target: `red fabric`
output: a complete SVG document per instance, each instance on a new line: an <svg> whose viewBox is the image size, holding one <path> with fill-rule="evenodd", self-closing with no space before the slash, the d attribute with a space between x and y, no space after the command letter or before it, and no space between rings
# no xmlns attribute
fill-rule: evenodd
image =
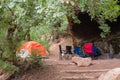
<svg viewBox="0 0 120 80"><path fill-rule="evenodd" d="M93 54L94 53L92 48L93 46L93 44L91 43L88 43L84 44L84 52L88 54Z"/></svg>

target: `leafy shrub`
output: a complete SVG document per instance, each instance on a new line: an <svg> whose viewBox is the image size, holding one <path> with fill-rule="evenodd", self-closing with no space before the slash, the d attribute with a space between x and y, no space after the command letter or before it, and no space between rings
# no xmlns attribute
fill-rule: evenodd
<svg viewBox="0 0 120 80"><path fill-rule="evenodd" d="M18 70L20 69L9 62L7 62L0 60L0 70L4 73L14 74L12 73L17 72L20 71Z"/></svg>

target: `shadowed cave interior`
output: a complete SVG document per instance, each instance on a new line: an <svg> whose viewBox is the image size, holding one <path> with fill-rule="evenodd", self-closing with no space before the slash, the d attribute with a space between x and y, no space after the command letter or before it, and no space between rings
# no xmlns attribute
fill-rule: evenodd
<svg viewBox="0 0 120 80"><path fill-rule="evenodd" d="M96 20L91 20L90 15L89 17L88 13L84 12L77 14L78 18L81 22L80 24L74 23L72 27L72 29L74 36L78 37L76 38L81 38L85 40L88 40L94 38L99 38L100 36L100 34L102 30L101 31L98 27L99 25ZM117 34L115 33L120 32L120 15L117 19L117 21L115 22L106 21L106 22L111 28L111 33L109 34Z"/></svg>

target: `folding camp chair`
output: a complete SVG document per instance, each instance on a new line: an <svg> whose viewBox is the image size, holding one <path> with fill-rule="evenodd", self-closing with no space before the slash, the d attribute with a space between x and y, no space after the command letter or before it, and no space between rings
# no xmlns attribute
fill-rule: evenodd
<svg viewBox="0 0 120 80"><path fill-rule="evenodd" d="M74 53L81 57L84 57L85 56L82 51L80 47L78 46L74 46Z"/></svg>
<svg viewBox="0 0 120 80"><path fill-rule="evenodd" d="M71 52L72 46L66 46L66 50L62 50L62 48L60 44L59 46L59 52L60 50L59 54L59 58L60 60L64 58L67 59L71 59L72 57L72 50Z"/></svg>
<svg viewBox="0 0 120 80"><path fill-rule="evenodd" d="M63 56L64 53L63 52L61 45L59 45L59 52L60 50L59 55L59 59L61 60Z"/></svg>
<svg viewBox="0 0 120 80"><path fill-rule="evenodd" d="M85 57L90 57L94 58L93 45L92 43L86 43L83 45L83 50L85 55L87 56Z"/></svg>
<svg viewBox="0 0 120 80"><path fill-rule="evenodd" d="M85 43L84 46L83 51L84 49L85 56L88 57L96 58L101 55L101 51L94 45L91 43Z"/></svg>
<svg viewBox="0 0 120 80"><path fill-rule="evenodd" d="M67 60L72 59L72 46L66 46L66 50L65 57Z"/></svg>
<svg viewBox="0 0 120 80"><path fill-rule="evenodd" d="M93 44L93 50L95 59L96 58L99 58L97 57L101 55L101 51L95 46Z"/></svg>

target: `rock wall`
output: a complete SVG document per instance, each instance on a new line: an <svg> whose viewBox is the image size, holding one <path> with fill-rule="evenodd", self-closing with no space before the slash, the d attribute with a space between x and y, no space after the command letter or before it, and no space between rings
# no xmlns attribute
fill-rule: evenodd
<svg viewBox="0 0 120 80"><path fill-rule="evenodd" d="M74 35L77 39L79 43L78 45L82 45L80 44L87 42L91 42L98 46L101 50L103 54L104 53L119 54L120 54L120 16L118 17L116 22L114 22L106 21L107 24L111 27L111 31L110 36L109 36L104 39L103 40L100 36L101 31L98 27L99 25L96 20L91 20L90 16L86 13L84 12L85 13L80 13L79 12L78 17L81 22L80 24L73 23L72 32L73 30Z"/></svg>

